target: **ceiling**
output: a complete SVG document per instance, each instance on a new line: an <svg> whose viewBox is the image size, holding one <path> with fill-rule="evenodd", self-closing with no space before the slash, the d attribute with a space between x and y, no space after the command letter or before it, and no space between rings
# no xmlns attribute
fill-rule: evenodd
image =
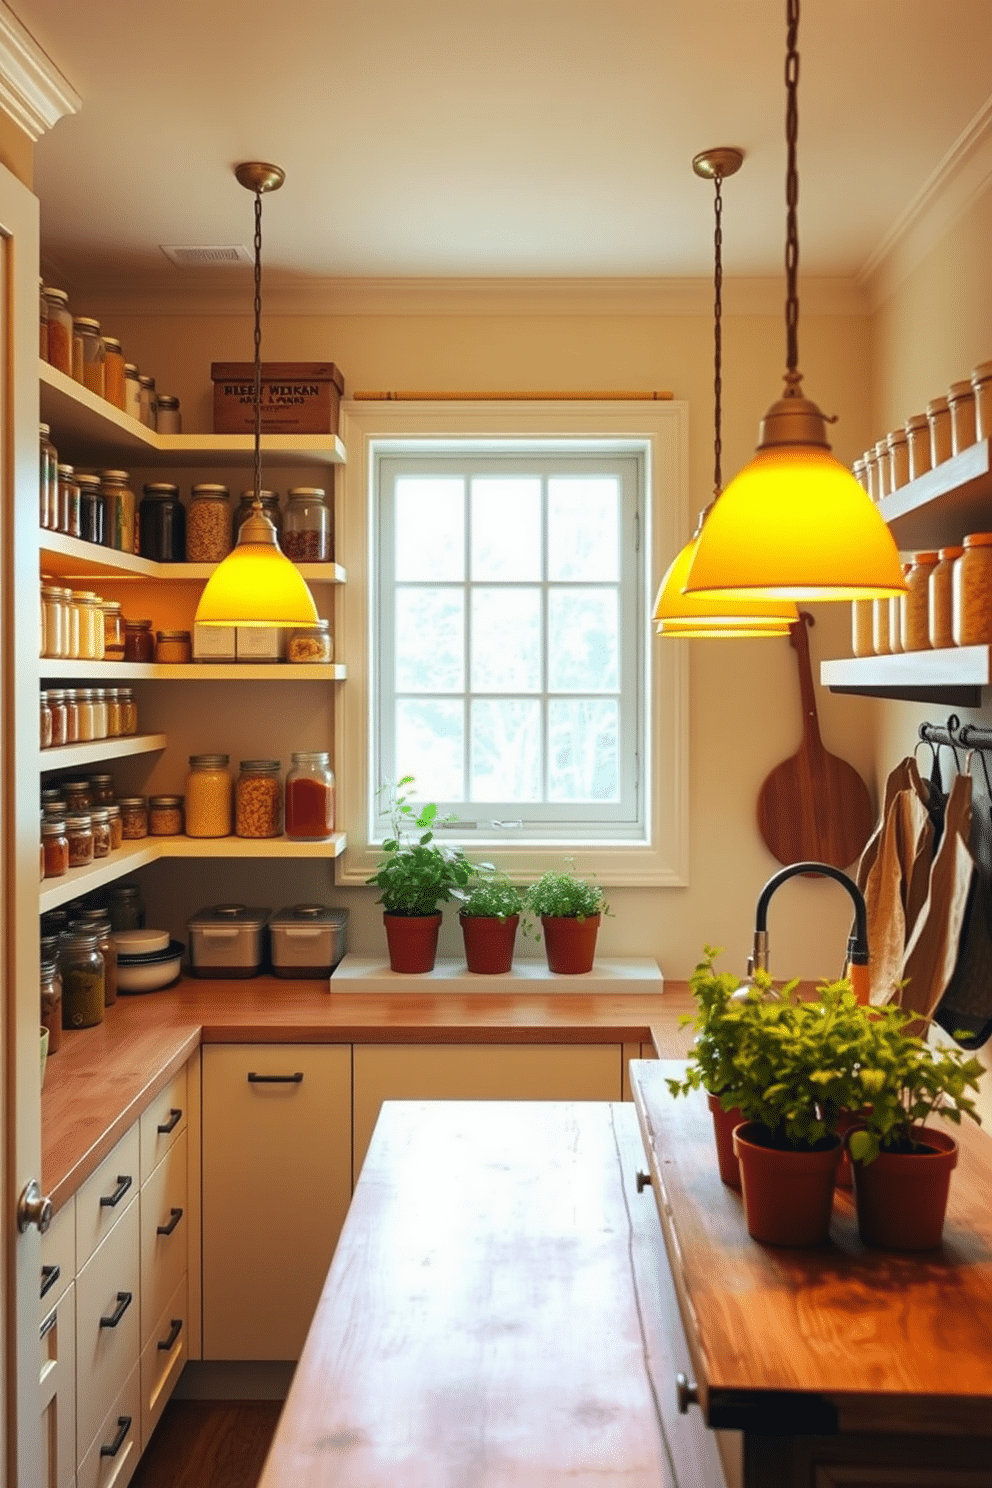
<svg viewBox="0 0 992 1488"><path fill-rule="evenodd" d="M740 174L725 183L724 260L728 275L778 275L783 271L785 0L291 0L185 0L149 7L136 0L13 0L12 10L82 98L79 114L62 118L35 146L35 187L42 201L43 262L70 288L112 283L169 288L208 271L172 266L160 245L251 246L251 200L230 174L234 162L254 157L283 165L287 184L265 204L265 264L271 280L413 277L705 277L712 271L712 187L691 172L692 155L717 143L738 145L747 155ZM801 273L842 277L859 276L992 97L992 0L807 0L802 16L799 150Z"/></svg>

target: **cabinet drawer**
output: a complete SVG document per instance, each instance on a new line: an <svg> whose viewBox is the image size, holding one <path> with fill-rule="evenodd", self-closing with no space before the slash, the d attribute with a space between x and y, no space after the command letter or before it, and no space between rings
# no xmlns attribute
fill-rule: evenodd
<svg viewBox="0 0 992 1488"><path fill-rule="evenodd" d="M121 1391L132 1369L137 1365L140 1348L140 1257L138 1205L132 1203L77 1277L76 1288L77 1324L76 1365L77 1389L77 1443L80 1458L90 1446L112 1402Z"/></svg>
<svg viewBox="0 0 992 1488"><path fill-rule="evenodd" d="M76 1269L75 1197L72 1197L55 1215L48 1230L41 1238L41 1276L40 1281L39 1322L48 1316L74 1278Z"/></svg>
<svg viewBox="0 0 992 1488"><path fill-rule="evenodd" d="M126 1382L102 1420L92 1443L81 1460L78 1469L77 1488L127 1488L139 1460L142 1444L140 1429L140 1392L139 1369L136 1363Z"/></svg>
<svg viewBox="0 0 992 1488"><path fill-rule="evenodd" d="M179 1377L188 1356L189 1317L187 1279L184 1274L160 1317L156 1321L143 1348L140 1367L142 1427L142 1441L147 1444Z"/></svg>
<svg viewBox="0 0 992 1488"><path fill-rule="evenodd" d="M70 1283L54 1306L50 1307L39 1328L39 1403L41 1423L41 1482L48 1488L70 1488L76 1469L75 1363L75 1289Z"/></svg>
<svg viewBox="0 0 992 1488"><path fill-rule="evenodd" d="M169 1149L186 1130L188 1118L187 1069L185 1066L140 1117L140 1171L143 1184Z"/></svg>
<svg viewBox="0 0 992 1488"><path fill-rule="evenodd" d="M185 1131L178 1142L173 1144L142 1188L140 1197L141 1250L142 1344L147 1343L162 1311L187 1269L189 1219L187 1192L187 1137Z"/></svg>
<svg viewBox="0 0 992 1488"><path fill-rule="evenodd" d="M139 1184L139 1131L135 1123L76 1195L76 1263L80 1270L118 1220L137 1197Z"/></svg>

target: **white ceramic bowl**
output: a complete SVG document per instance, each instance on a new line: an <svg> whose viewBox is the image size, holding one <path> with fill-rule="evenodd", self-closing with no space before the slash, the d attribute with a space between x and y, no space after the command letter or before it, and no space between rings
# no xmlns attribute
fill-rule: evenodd
<svg viewBox="0 0 992 1488"><path fill-rule="evenodd" d="M120 993L145 993L162 989L177 979L180 973L182 957L185 948L182 942L170 941L166 949L141 955L118 955L117 976L117 988Z"/></svg>
<svg viewBox="0 0 992 1488"><path fill-rule="evenodd" d="M117 948L118 954L130 957L168 951L170 943L169 931L150 928L139 929L114 932L112 937Z"/></svg>

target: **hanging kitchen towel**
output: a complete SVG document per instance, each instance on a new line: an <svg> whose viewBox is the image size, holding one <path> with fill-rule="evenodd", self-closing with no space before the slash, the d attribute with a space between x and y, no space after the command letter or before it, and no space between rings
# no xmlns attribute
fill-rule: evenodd
<svg viewBox="0 0 992 1488"><path fill-rule="evenodd" d="M972 782L969 774L960 774L955 777L945 810L944 831L931 868L927 899L906 949L900 977L906 982L900 997L902 1006L929 1018L945 993L957 963L965 915L974 874L974 863L969 847L972 810Z"/></svg>
<svg viewBox="0 0 992 1488"><path fill-rule="evenodd" d="M966 1047L978 1048L992 1037L992 866L992 801L977 788L974 792L969 844L975 867L962 925L958 955L952 976L934 1016L940 1025Z"/></svg>
<svg viewBox="0 0 992 1488"><path fill-rule="evenodd" d="M915 927L926 894L932 853L933 829L926 805L927 791L910 756L891 772L886 788L886 810L876 837L872 861L865 872L865 856L859 865L858 880L865 897L868 927L870 1000L878 1006L893 999L900 981L907 943Z"/></svg>
<svg viewBox="0 0 992 1488"><path fill-rule="evenodd" d="M877 858L882 834L895 794L906 787L909 778L908 767L912 758L905 758L890 773L886 782L883 805L878 823L863 850L859 860L855 874L855 881L864 894L870 872Z"/></svg>

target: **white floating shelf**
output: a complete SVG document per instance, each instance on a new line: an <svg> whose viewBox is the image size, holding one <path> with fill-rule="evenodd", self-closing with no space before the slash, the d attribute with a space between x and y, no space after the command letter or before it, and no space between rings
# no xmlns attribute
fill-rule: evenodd
<svg viewBox="0 0 992 1488"><path fill-rule="evenodd" d="M138 556L43 529L39 536L40 563L42 572L63 578L91 579L100 575L118 580L150 579L158 581L203 583L211 577L218 565L210 563L160 563ZM309 584L340 584L346 582L347 574L343 566L336 563L303 563L297 565L299 571Z"/></svg>
<svg viewBox="0 0 992 1488"><path fill-rule="evenodd" d="M379 958L346 954L333 973L330 983L331 993L412 993L421 997L434 994L507 993L541 995L582 993L636 995L660 995L664 989L664 979L657 962L650 958L607 958L596 961L591 972L574 975L551 973L544 958L516 958L510 972L500 975L481 975L468 972L463 958L439 958L430 973L406 974L392 971L387 956Z"/></svg>
<svg viewBox="0 0 992 1488"><path fill-rule="evenodd" d="M97 686L116 681L167 680L206 681L210 682L263 680L324 682L346 680L348 668L343 664L237 663L202 663L170 664L57 660L43 658L38 664L41 679L88 679Z"/></svg>
<svg viewBox="0 0 992 1488"><path fill-rule="evenodd" d="M155 839L143 839L137 842L125 842L121 848L91 865L70 870L63 876L42 881L39 897L40 913L55 908L93 889L98 888L154 861L161 855Z"/></svg>
<svg viewBox="0 0 992 1488"><path fill-rule="evenodd" d="M868 657L821 661L821 683L833 691L877 696L914 701L928 701L978 707L982 705L982 689L992 684L992 646L970 646Z"/></svg>
<svg viewBox="0 0 992 1488"><path fill-rule="evenodd" d="M208 838L169 837L157 839L159 856L166 858L335 858L343 852L346 846L346 833L337 833L325 842L296 841L283 837L264 839L245 839L236 837Z"/></svg>
<svg viewBox="0 0 992 1488"><path fill-rule="evenodd" d="M85 743L54 747L40 751L40 772L44 773L62 769L80 767L112 759L148 753L165 749L168 741L166 733L157 733L102 739Z"/></svg>

